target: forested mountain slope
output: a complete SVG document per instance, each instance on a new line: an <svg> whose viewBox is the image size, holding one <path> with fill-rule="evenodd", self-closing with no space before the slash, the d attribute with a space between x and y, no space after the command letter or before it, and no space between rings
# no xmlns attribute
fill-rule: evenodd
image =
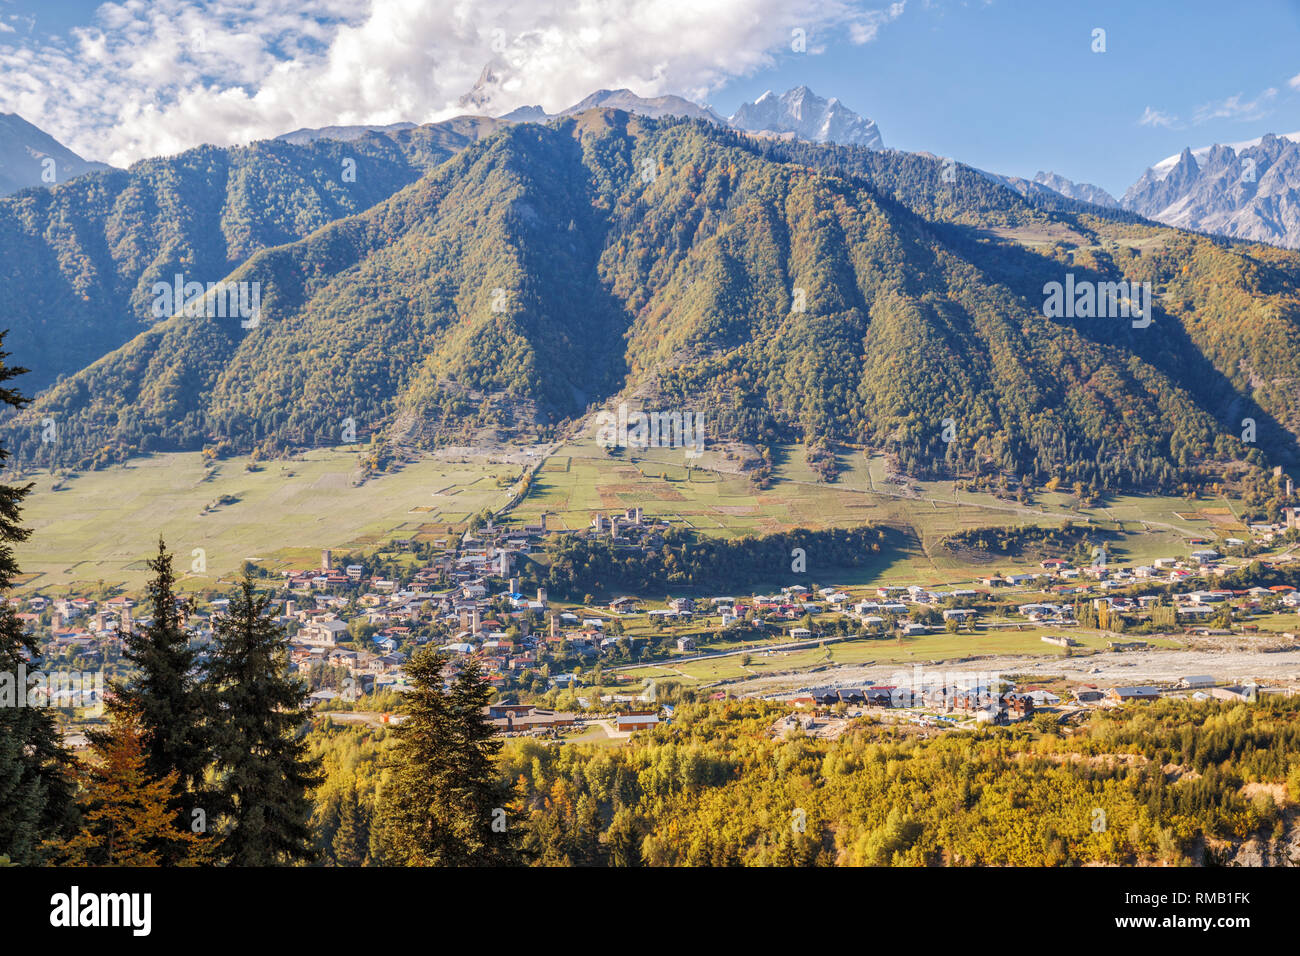
<svg viewBox="0 0 1300 956"><path fill-rule="evenodd" d="M300 145L270 140L239 148L199 147L174 157L144 160L128 169L90 173L65 184L0 199L0 297L7 305L7 346L17 363L33 370L23 383L29 394L88 365L154 323L152 284L183 274L187 281L217 282L258 250L300 239L326 223L371 207L498 124L491 120L467 118L388 134L369 134L349 143L324 140Z"/></svg>
<svg viewBox="0 0 1300 956"><path fill-rule="evenodd" d="M705 410L711 438L849 443L888 449L912 473L1010 472L1040 482L1056 476L1102 487L1173 485L1198 468L1218 474L1248 453L1287 461L1300 425L1296 339L1298 257L1280 250L1214 241L1065 200L1037 206L972 169L912 154L765 142L700 122L596 110L547 124L512 125L470 146L372 208L250 257L229 278L261 284L262 317L255 329L230 319L177 316L160 323L52 390L8 428L23 459L84 465L136 452L221 443L270 451L340 440L343 421L414 444L465 440L484 427L505 435L538 436L625 388L671 407ZM1071 273L1079 281L1152 281L1153 324L1139 329L1126 319L1045 317L1044 286ZM1239 442L1245 415L1258 420L1258 453ZM40 422L48 416L60 424L58 442L40 441Z"/></svg>

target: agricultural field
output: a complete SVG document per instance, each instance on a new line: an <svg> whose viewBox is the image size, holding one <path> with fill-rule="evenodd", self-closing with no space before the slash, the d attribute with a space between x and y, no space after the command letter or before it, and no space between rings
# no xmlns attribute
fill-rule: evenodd
<svg viewBox="0 0 1300 956"><path fill-rule="evenodd" d="M511 516L535 524L545 511L549 527L576 529L587 527L593 514L641 506L646 515L706 534L727 537L772 533L799 527L817 529L874 524L888 525L901 531L901 550L887 568L872 569L871 580L877 583L915 583L930 587L967 583L980 574L1037 567L1037 560L990 556L978 563L940 547L942 537L963 529L995 526L1052 525L1071 519L1120 536L1107 544L1111 563L1141 563L1163 556L1185 556L1189 539L1225 537L1244 530L1228 500L1123 496L1084 508L1068 493L1042 493L1027 505L988 494L956 491L952 482L887 482L885 459L856 452L840 453L841 472L834 483L822 482L807 464L802 446L788 445L775 448L772 487L758 491L746 475L688 466L681 449L603 450L589 438L562 445L537 473L528 495ZM724 468L714 456L706 453L702 464Z"/></svg>
<svg viewBox="0 0 1300 956"><path fill-rule="evenodd" d="M424 459L358 485L360 453L346 450L317 450L295 459L263 462L250 472L245 457L220 460L209 471L199 453L154 455L117 466L58 479L47 473L30 476L35 485L23 508L23 523L33 531L30 540L16 548L24 588L114 586L141 587L147 576L144 560L155 552L160 534L177 557L183 588L198 589L228 581L247 559L272 569L318 565L322 548L367 549L393 538L443 532L486 507L501 507L509 494L497 481L518 475L518 466ZM197 571L200 556L207 569Z"/></svg>
<svg viewBox="0 0 1300 956"><path fill-rule="evenodd" d="M1257 625L1261 632L1277 634L1286 633L1300 633L1300 614L1294 613L1283 613L1279 614L1267 614L1245 619L1246 623Z"/></svg>
<svg viewBox="0 0 1300 956"><path fill-rule="evenodd" d="M523 466L469 453L425 457L359 483L361 449L317 449L294 459L262 462L249 471L247 458L230 458L208 465L198 453L153 455L98 471L59 477L46 472L19 478L35 482L23 514L34 535L17 550L25 587L139 586L145 578L144 560L161 534L177 555L188 588L209 587L229 578L248 559L272 569L316 564L321 549L371 549L392 538L444 533L485 509L503 509ZM715 537L758 535L799 527L814 529L879 524L898 530L891 559L848 576L828 575L838 585L913 583L934 587L969 583L980 574L1033 566L1036 559L955 555L938 544L945 535L965 528L1083 521L1122 535L1109 545L1112 562L1137 562L1186 553L1189 537L1220 538L1242 530L1229 500L1121 497L1085 510L1064 493L1042 494L1029 504L955 490L951 482L887 482L885 459L842 451L840 476L833 484L817 479L798 444L775 448L772 487L761 491L729 461L710 451L693 467L681 449L603 450L588 436L563 444L541 464L524 499L509 514L510 521L536 524L544 512L552 529L585 529L594 513L642 507L647 515Z"/></svg>

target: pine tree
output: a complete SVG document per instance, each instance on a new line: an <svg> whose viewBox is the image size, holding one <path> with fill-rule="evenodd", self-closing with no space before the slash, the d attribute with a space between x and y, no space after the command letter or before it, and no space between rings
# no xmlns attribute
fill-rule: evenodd
<svg viewBox="0 0 1300 956"><path fill-rule="evenodd" d="M606 854L600 843L601 822L597 805L591 794L584 794L578 801L574 818L574 831L572 837L578 864L585 866L600 866L607 862Z"/></svg>
<svg viewBox="0 0 1300 956"><path fill-rule="evenodd" d="M215 699L217 721L214 734L220 810L225 823L219 856L230 865L261 866L311 861L316 857L309 822L313 807L308 793L318 782L316 762L309 757L300 730L308 720L306 685L288 674L287 643L284 633L268 614L269 596L258 596L246 575L232 597L228 613L214 624L216 643L208 672Z"/></svg>
<svg viewBox="0 0 1300 956"><path fill-rule="evenodd" d="M406 695L406 719L395 728L397 739L391 767L394 772L381 793L375 826L382 832L377 842L384 863L417 866L502 865L516 860L515 837L505 813L510 790L496 773L495 758L502 746L482 713L489 699L489 690L476 662L469 660L448 690L443 689L444 658L430 651L416 653L406 670L414 688Z"/></svg>
<svg viewBox="0 0 1300 956"><path fill-rule="evenodd" d="M139 720L146 748L146 767L151 775L160 779L176 774L177 788L170 801L179 826L188 826L194 809L207 811L211 796L200 792L211 757L209 734L208 697L185 626L183 608L176 600L172 557L160 538L157 557L146 563L154 575L149 582L147 603L151 619L147 626L128 632L119 632L124 644L123 659L136 669L130 681L117 684L107 706L111 715L119 710L129 711ZM174 863L164 852L164 865Z"/></svg>
<svg viewBox="0 0 1300 956"><path fill-rule="evenodd" d="M450 706L453 728L455 732L456 772L454 797L462 808L461 855L455 865L500 865L515 860L514 838L509 827L507 804L511 799L511 788L498 774L496 761L503 743L485 716L492 694L478 662L470 658L453 681L450 690Z"/></svg>
<svg viewBox="0 0 1300 956"><path fill-rule="evenodd" d="M20 667L38 658L39 647L6 601L0 604L0 694L13 696L0 707L0 853L16 865L40 863L42 839L75 831L76 817L70 780L71 758L63 747L52 713L37 707L23 706L28 687L19 685ZM19 571L12 546L27 539L30 532L19 524L21 504L32 486L0 485L0 597L10 590ZM16 390L2 384L27 370L4 364L9 353L0 351L0 407L22 408L29 401ZM10 456L0 447L0 464Z"/></svg>
<svg viewBox="0 0 1300 956"><path fill-rule="evenodd" d="M48 843L49 854L57 865L86 866L159 866L165 859L181 865L200 863L208 857L204 839L178 826L171 802L179 782L176 770L160 778L150 774L144 732L138 714L120 706L112 714L110 731L97 736L91 747L97 761L86 770L84 789L78 800L84 822L79 832L68 841Z"/></svg>
<svg viewBox="0 0 1300 956"><path fill-rule="evenodd" d="M361 804L355 787L349 787L348 791L343 795L340 806L338 827L332 842L332 852L337 866L363 866L368 858L369 832L369 823L365 809Z"/></svg>

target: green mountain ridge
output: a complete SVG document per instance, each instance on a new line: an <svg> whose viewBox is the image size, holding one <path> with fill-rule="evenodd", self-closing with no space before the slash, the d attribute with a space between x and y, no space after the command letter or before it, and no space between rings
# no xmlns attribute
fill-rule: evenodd
<svg viewBox="0 0 1300 956"><path fill-rule="evenodd" d="M1281 250L1216 241L1078 204L1036 204L968 169L918 155L762 142L703 123L596 110L549 123L506 126L476 141L367 209L250 256L227 278L261 284L262 321L246 331L233 319L169 317L48 391L5 427L19 461L84 467L136 453L217 444L275 452L340 441L345 425L416 446L471 440L485 428L502 437L540 438L615 395L635 393L668 408L706 410L711 439L849 444L888 450L908 474L1051 476L1101 487L1171 487L1193 475L1223 475L1241 461L1291 461L1300 427L1300 356L1294 346L1300 257ZM1043 285L1068 273L1093 281L1150 280L1156 292L1155 322L1144 330L1115 319L1050 319L1043 315ZM1257 446L1240 442L1242 416L1257 420ZM57 422L57 441L41 441L41 421Z"/></svg>
<svg viewBox="0 0 1300 956"><path fill-rule="evenodd" d="M373 134L348 143L322 140L302 146L271 140L239 148L198 147L174 157L143 160L127 170L98 171L48 189L29 190L0 200L0 292L9 306L7 347L18 364L33 369L24 386L36 392L62 376L73 374L124 343L152 323L153 283L172 283L176 274L204 283L219 281L259 250L300 239L326 223L369 208L499 124L492 120L466 118L389 134Z"/></svg>

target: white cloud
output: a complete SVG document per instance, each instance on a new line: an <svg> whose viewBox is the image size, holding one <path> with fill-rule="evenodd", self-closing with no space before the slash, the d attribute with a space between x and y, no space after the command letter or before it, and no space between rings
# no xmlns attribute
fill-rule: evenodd
<svg viewBox="0 0 1300 956"><path fill-rule="evenodd" d="M1261 119L1269 113L1268 105L1278 93L1277 88L1267 88L1252 100L1243 101L1243 94L1237 94L1220 101L1205 104L1197 108L1192 121L1197 124L1216 119L1227 119L1249 121Z"/></svg>
<svg viewBox="0 0 1300 956"><path fill-rule="evenodd" d="M1168 114L1147 106L1138 121L1138 125L1174 129L1180 126L1176 115Z"/></svg>
<svg viewBox="0 0 1300 956"><path fill-rule="evenodd" d="M1300 90L1300 73L1288 80L1288 85L1293 89Z"/></svg>
<svg viewBox="0 0 1300 956"><path fill-rule="evenodd" d="M848 25L851 42L860 45L874 41L878 35L881 27L897 19L903 14L905 7L905 0L891 4L887 9L876 11L871 11L865 14L857 20L851 21Z"/></svg>
<svg viewBox="0 0 1300 956"><path fill-rule="evenodd" d="M551 112L564 108L596 89L626 87L646 97L673 92L703 101L732 77L754 73L791 54L791 30L805 29L811 54L840 37L865 44L903 13L904 3L867 11L848 0L573 0L478 0L458 3L415 0L170 0L119 0L99 7L94 23L58 40L0 38L0 110L18 112L84 156L123 165L142 157L174 153L205 141L228 146L306 126L432 121L469 111L496 115L520 105L538 103ZM497 80L482 89L472 110L458 105L490 61Z"/></svg>

